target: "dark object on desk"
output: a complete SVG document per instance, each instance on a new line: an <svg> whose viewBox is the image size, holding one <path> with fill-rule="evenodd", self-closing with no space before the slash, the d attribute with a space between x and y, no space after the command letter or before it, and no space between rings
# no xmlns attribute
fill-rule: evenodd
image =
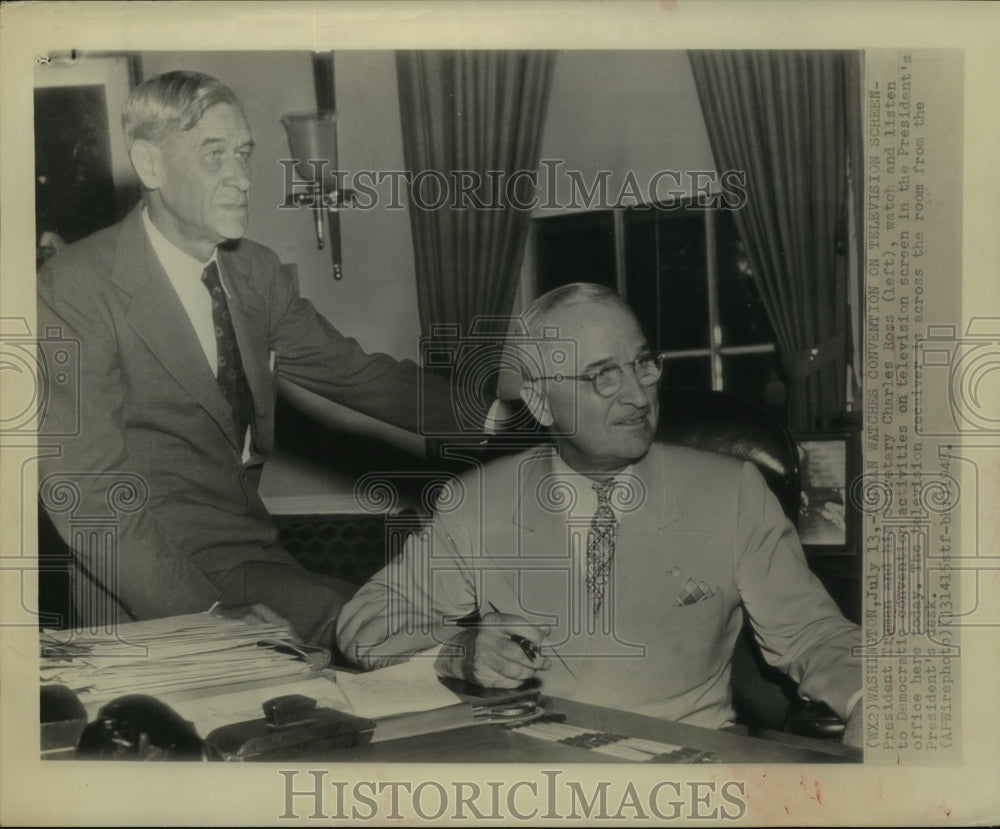
<svg viewBox="0 0 1000 829"><path fill-rule="evenodd" d="M52 759L70 758L87 724L87 716L85 708L71 688L61 685L42 685L40 689L40 748L45 758Z"/></svg>
<svg viewBox="0 0 1000 829"><path fill-rule="evenodd" d="M99 710L97 718L84 729L75 753L75 759L132 760L175 760L198 761L206 759L205 746L191 723L183 719L168 705L153 697L139 694L134 694L121 697L106 704Z"/></svg>
<svg viewBox="0 0 1000 829"><path fill-rule="evenodd" d="M840 743L846 725L826 704L801 700L791 706L785 724L785 733Z"/></svg>
<svg viewBox="0 0 1000 829"><path fill-rule="evenodd" d="M217 758L229 761L325 760L331 751L363 745L371 740L375 727L375 721L332 709L318 707L314 699L298 694L292 694L269 700L262 705L264 718L220 727L212 731L206 738L207 745Z"/></svg>

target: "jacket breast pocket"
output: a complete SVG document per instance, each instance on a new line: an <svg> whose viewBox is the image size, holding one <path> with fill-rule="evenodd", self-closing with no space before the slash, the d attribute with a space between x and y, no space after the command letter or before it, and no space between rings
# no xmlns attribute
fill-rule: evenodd
<svg viewBox="0 0 1000 829"><path fill-rule="evenodd" d="M629 662L628 685L651 688L650 699L665 700L687 693L720 673L730 655L726 653L725 627L731 604L722 589L717 589L712 596L687 605L678 605L676 598L671 597L669 606L661 601L655 609L649 608L642 620L647 623L641 628L631 628L632 636L626 635L628 641L641 642L645 649L644 657ZM623 616L629 611L622 607Z"/></svg>
<svg viewBox="0 0 1000 829"><path fill-rule="evenodd" d="M664 650L679 658L707 665L714 665L722 658L725 619L727 606L724 593L720 588L711 597L686 605L675 604L664 611L654 631L649 632L662 643Z"/></svg>

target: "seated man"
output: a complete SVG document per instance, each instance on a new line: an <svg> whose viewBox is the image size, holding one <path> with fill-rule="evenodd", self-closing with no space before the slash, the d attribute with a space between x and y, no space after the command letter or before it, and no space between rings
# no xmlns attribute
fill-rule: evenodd
<svg viewBox="0 0 1000 829"><path fill-rule="evenodd" d="M539 369L525 368L515 390L541 425L549 427L553 443L495 461L460 477L439 501L428 544L415 539L347 603L336 623L341 651L367 669L428 649L440 674L472 680L486 686L512 687L539 673L545 694L713 728L733 723L730 662L746 608L767 659L797 681L801 695L825 702L849 724L844 740L859 745L861 674L849 651L859 640L859 628L845 619L807 565L797 535L755 466L730 457L656 442L661 358L651 353L634 315L616 294L598 285L578 284L561 287L537 299L522 317L529 338L510 338L507 354L524 353L517 363L530 366L530 345L541 355ZM567 341L576 345L576 368L567 357Z"/></svg>

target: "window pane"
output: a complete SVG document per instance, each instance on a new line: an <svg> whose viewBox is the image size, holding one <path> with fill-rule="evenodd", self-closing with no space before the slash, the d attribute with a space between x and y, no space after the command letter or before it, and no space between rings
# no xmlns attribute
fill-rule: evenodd
<svg viewBox="0 0 1000 829"><path fill-rule="evenodd" d="M535 220L537 224L536 247L537 284L538 296L561 285L577 282L592 282L616 289L615 252L612 211L580 213Z"/></svg>
<svg viewBox="0 0 1000 829"><path fill-rule="evenodd" d="M659 291L658 306L660 310L660 347L666 349L695 348L708 347L710 343L706 257L705 211L661 210L657 212L657 248Z"/></svg>
<svg viewBox="0 0 1000 829"><path fill-rule="evenodd" d="M723 390L750 400L764 406L780 417L784 416L785 402L787 398L787 389L781 376L777 353L771 353L722 356L723 375Z"/></svg>
<svg viewBox="0 0 1000 829"><path fill-rule="evenodd" d="M664 361L663 372L660 382L661 387L691 388L712 389L711 370L711 359L708 355L700 357L669 358Z"/></svg>
<svg viewBox="0 0 1000 829"><path fill-rule="evenodd" d="M742 345L774 342L775 338L752 276L752 270L743 244L738 234L731 211L720 210L715 212L716 225L717 281L720 322L722 328L724 345Z"/></svg>
<svg viewBox="0 0 1000 829"><path fill-rule="evenodd" d="M626 210L624 217L624 243L627 302L636 315L642 329L653 348L662 348L663 340L658 312L660 287L656 276L658 272L657 259L656 229L657 219L655 210Z"/></svg>

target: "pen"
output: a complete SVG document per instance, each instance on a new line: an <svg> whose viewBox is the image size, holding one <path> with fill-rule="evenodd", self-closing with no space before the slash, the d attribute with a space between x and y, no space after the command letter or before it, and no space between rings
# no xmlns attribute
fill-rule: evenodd
<svg viewBox="0 0 1000 829"><path fill-rule="evenodd" d="M529 660L534 661L540 651L540 647L537 647L527 639L517 634L508 634L509 638L520 647ZM551 648L552 652L567 671L576 679L576 675L569 667L555 649ZM490 601L487 603L493 612L499 614L501 613L494 603Z"/></svg>
<svg viewBox="0 0 1000 829"><path fill-rule="evenodd" d="M529 660L534 661L538 655L538 651L534 645L527 639L519 635L510 633L512 634L508 634L509 638L519 646ZM488 603L493 612L499 614L500 612L492 602Z"/></svg>

